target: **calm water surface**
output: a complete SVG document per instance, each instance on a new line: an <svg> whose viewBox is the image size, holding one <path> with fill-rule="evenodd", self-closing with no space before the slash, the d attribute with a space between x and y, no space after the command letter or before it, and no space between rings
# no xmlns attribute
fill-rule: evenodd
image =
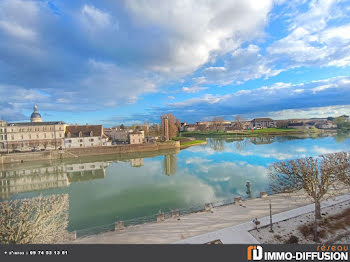
<svg viewBox="0 0 350 262"><path fill-rule="evenodd" d="M111 224L119 220L124 220L156 214L159 210L166 211L187 208L232 198L238 195L248 198L257 197L261 191L269 191L268 165L277 161L317 155L339 151L350 150L350 136L342 135L328 137L297 137L287 136L256 138L246 138L242 140L231 138L209 138L207 145L191 147L180 152L170 151L160 155L136 155L130 159L120 159L104 156L53 163L28 163L2 167L0 180L1 200L21 198L62 193L67 193L69 197L69 230L77 230ZM250 181L250 189L245 185Z"/></svg>

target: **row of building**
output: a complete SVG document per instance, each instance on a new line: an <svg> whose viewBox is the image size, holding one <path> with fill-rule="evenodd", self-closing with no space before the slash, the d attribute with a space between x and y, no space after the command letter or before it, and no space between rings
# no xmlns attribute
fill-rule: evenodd
<svg viewBox="0 0 350 262"><path fill-rule="evenodd" d="M180 130L185 132L196 131L208 131L212 130L216 131L247 130L255 129L274 128L279 127L284 128L307 129L315 128L322 129L336 129L337 125L333 123L333 121L327 118L296 119L280 120L274 120L270 118L254 118L253 120L225 121L226 120L218 121L201 121L194 124L181 123L181 127ZM348 116L342 116L348 119Z"/></svg>
<svg viewBox="0 0 350 262"><path fill-rule="evenodd" d="M15 152L43 150L51 150L75 148L97 147L104 146L111 146L114 137L114 133L109 134L105 134L104 129L102 125L69 125L61 121L51 122L43 122L36 105L34 107L34 111L31 115L30 122L10 123L0 120L0 152ZM127 130L125 133L125 143L132 144L140 144L144 143L144 132L133 130Z"/></svg>

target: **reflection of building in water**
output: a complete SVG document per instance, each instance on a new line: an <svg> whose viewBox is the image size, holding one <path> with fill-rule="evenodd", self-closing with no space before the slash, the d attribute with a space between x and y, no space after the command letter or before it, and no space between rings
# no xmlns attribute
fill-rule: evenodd
<svg viewBox="0 0 350 262"><path fill-rule="evenodd" d="M64 166L60 165L61 166L56 166L36 168L28 169L24 170L20 170L0 171L1 176L0 177L0 195L2 199L6 199L11 195L19 193L61 187L66 187L70 183L64 170Z"/></svg>
<svg viewBox="0 0 350 262"><path fill-rule="evenodd" d="M258 136L260 137L252 137L250 138L250 142L257 145L260 144L269 144L274 142L274 137L268 136L262 137Z"/></svg>
<svg viewBox="0 0 350 262"><path fill-rule="evenodd" d="M67 175L69 182L75 182L92 180L97 179L101 179L105 178L105 171L108 166L109 166L110 162L92 162L90 163L79 163L67 165L66 168Z"/></svg>
<svg viewBox="0 0 350 262"><path fill-rule="evenodd" d="M83 181L101 178L105 178L105 170L109 163L110 162L93 162L91 163L79 163L66 165L62 164L54 166L34 168L20 169L0 171L0 198L5 199L14 194L54 188L65 187L69 186L71 182Z"/></svg>
<svg viewBox="0 0 350 262"><path fill-rule="evenodd" d="M144 165L144 158L137 158L135 159L130 159L130 165L133 167L140 167Z"/></svg>
<svg viewBox="0 0 350 262"><path fill-rule="evenodd" d="M167 154L165 155L164 156L164 162L163 166L165 174L169 176L172 175L174 175L177 169L177 155L175 154Z"/></svg>

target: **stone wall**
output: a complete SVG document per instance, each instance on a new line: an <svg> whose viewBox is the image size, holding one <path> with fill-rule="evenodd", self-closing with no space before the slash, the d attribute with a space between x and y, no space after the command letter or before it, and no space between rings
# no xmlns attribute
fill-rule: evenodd
<svg viewBox="0 0 350 262"><path fill-rule="evenodd" d="M0 164L4 164L20 162L42 161L60 159L66 159L82 157L87 156L110 155L118 155L134 153L147 152L154 152L163 150L174 149L180 149L180 145L179 141L172 142L149 144L121 145L105 146L100 147L82 148L69 149L65 150L52 151L36 152L20 153L16 153L4 154L0 155Z"/></svg>

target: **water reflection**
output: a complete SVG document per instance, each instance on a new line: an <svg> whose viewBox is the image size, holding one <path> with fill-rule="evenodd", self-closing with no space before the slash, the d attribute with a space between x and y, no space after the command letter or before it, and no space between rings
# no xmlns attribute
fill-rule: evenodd
<svg viewBox="0 0 350 262"><path fill-rule="evenodd" d="M67 187L73 182L89 181L95 179L101 179L105 178L105 171L111 162L90 162L88 163L62 164L43 167L23 167L19 164L16 168L0 171L0 196L2 199L6 199L15 194L34 191L54 188Z"/></svg>
<svg viewBox="0 0 350 262"><path fill-rule="evenodd" d="M176 173L177 167L177 155L175 154L166 154L165 156L164 154L164 158L163 165L164 173L168 176L174 175Z"/></svg>
<svg viewBox="0 0 350 262"><path fill-rule="evenodd" d="M244 138L238 137L210 138L207 145L191 147L181 151L170 151L114 156L100 156L75 159L63 162L43 163L29 163L0 166L0 187L2 199L32 197L42 193L47 195L61 193L68 193L70 205L69 228L72 230L112 223L117 220L123 220L155 214L161 209L164 211L172 209L191 207L230 198L239 195L245 198L251 198L259 196L260 192L269 190L268 172L267 167L271 164L281 160L300 158L306 156L313 156L331 152L348 150L350 140L348 135L329 136L325 134L318 134L316 138L306 135L255 137Z"/></svg>

